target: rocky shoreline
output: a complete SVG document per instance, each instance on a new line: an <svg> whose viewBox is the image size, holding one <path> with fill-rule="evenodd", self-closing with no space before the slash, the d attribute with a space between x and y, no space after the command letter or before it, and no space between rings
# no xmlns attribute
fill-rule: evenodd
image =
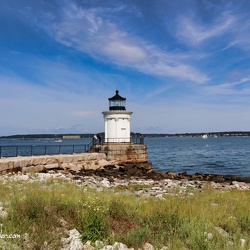
<svg viewBox="0 0 250 250"><path fill-rule="evenodd" d="M187 180L192 181L196 180L203 181L212 181L218 183L236 181L250 183L250 176L246 177L213 174L201 173L189 174L186 172L180 173L168 172L164 173L158 170L154 170L152 165L149 161L133 160L107 160L105 153L86 153L82 154L44 156L20 157L4 158L0 159L0 174L15 173L19 172L24 173L37 173L41 172L46 173L61 172L70 173L74 175L87 176L93 175L110 179L114 178L121 179L139 178L144 179L161 180L165 179L180 180Z"/></svg>
<svg viewBox="0 0 250 250"><path fill-rule="evenodd" d="M101 169L93 170L81 170L77 172L69 171L68 175L72 180L77 182L78 184L100 188L113 188L119 186L141 185L148 186L148 188L138 190L136 195L141 196L152 196L162 198L164 194L168 194L170 189L179 189L180 194L184 193L188 190L193 189L201 189L210 187L217 190L229 190L233 189L246 190L250 190L250 178L248 177L227 176L211 174L203 174L197 173L193 175L190 175L186 173L182 173L178 174L171 172L164 173L158 170L153 170L150 165L127 163L122 163L124 164L106 166Z"/></svg>
<svg viewBox="0 0 250 250"><path fill-rule="evenodd" d="M225 176L213 174L205 174L197 173L192 175L185 173L181 173L177 174L172 172L168 172L164 173L158 170L153 170L149 163L119 163L121 164L108 165L96 170L79 170L75 171L71 169L50 169L44 170L39 173L23 173L19 172L16 174L11 173L0 176L0 180L7 181L11 179L13 180L36 181L45 181L51 179L60 179L67 182L72 182L80 186L98 189L122 187L125 189L132 186L142 186L142 188L137 188L136 195L149 197L151 196L161 198L166 194L170 194L169 190L179 189L175 194L176 195L185 193L188 191L197 189L201 190L208 187L217 190L230 190L234 189L243 190L250 190L250 177Z"/></svg>
<svg viewBox="0 0 250 250"><path fill-rule="evenodd" d="M180 173L168 172L164 173L158 170L153 170L151 165L147 163L124 163L117 165L112 165L104 166L103 168L94 170L81 170L77 172L72 171L68 170L72 173L82 176L88 176L95 175L101 177L105 177L110 179L114 178L123 179L129 179L134 178L158 180L170 179L175 180L184 180L193 181L197 180L202 181L212 181L217 183L221 183L226 182L230 183L234 181L250 183L250 177L244 177L224 175L212 174L201 173L189 174L186 172Z"/></svg>

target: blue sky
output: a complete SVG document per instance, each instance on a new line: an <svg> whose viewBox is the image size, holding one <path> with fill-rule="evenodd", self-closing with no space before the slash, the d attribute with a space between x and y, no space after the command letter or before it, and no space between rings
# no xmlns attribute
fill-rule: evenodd
<svg viewBox="0 0 250 250"><path fill-rule="evenodd" d="M127 110L133 111L131 123L131 131L145 133L177 133L250 130L250 2L246 0L174 0L35 0L10 0L1 2L0 13L0 135L39 133L96 133L104 131L103 110L108 110L108 98L113 96L117 87L122 96L127 98Z"/></svg>

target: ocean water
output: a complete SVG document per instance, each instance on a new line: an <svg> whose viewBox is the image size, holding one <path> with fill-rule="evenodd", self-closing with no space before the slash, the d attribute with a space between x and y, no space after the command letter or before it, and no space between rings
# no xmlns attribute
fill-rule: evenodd
<svg viewBox="0 0 250 250"><path fill-rule="evenodd" d="M200 173L208 173L228 175L235 175L243 177L250 177L250 137L224 137L201 139L203 138L194 138L184 137L180 138L176 137L172 138L167 137L165 138L145 138L145 144L147 145L147 149L149 161L153 164L154 168L165 172L170 171L178 173L185 172L189 174ZM70 151L71 149L70 145L79 145L91 143L91 139L71 140L65 140L59 141L51 139L23 140L7 139L0 139L0 146L13 146L17 145L22 146L30 145L34 146L51 145L62 146L66 147L68 145Z"/></svg>
<svg viewBox="0 0 250 250"><path fill-rule="evenodd" d="M79 139L75 140L76 139L69 140L71 139L63 140L49 138L33 139L6 139L0 138L0 146L17 146L15 145L22 146L32 146L51 145L78 145L87 144L91 143L92 139L90 138L83 139Z"/></svg>
<svg viewBox="0 0 250 250"><path fill-rule="evenodd" d="M145 143L147 146L149 161L151 161L155 169L160 170L164 172L169 171L180 173L185 171L190 174L199 173L208 173L228 175L235 175L243 177L250 177L250 137L224 137L201 139L203 138L191 138L187 137L177 138L179 137L171 138L167 137L165 138L145 138Z"/></svg>

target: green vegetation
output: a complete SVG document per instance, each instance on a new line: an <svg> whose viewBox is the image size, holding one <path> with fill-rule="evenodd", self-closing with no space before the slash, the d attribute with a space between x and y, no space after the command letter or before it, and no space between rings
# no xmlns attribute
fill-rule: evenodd
<svg viewBox="0 0 250 250"><path fill-rule="evenodd" d="M67 237L63 230L76 228L81 234L82 242L100 240L107 244L112 244L116 241L124 243L130 247L138 248L148 241L157 249L167 246L171 249L232 249L250 249L250 208L249 204L250 196L250 191L238 191L220 192L212 190L208 187L205 191L194 191L194 196L178 197L169 195L165 197L165 201L154 198L140 198L133 194L133 189L126 190L120 189L99 191L77 186L73 184L57 180L53 181L28 183L23 181L9 181L4 183L0 182L0 201L4 210L8 213L8 217L0 218L1 234L19 234L21 238L11 239L0 239L0 247L7 243L15 245L17 249L42 249L46 245L51 247L45 249L61 249L61 237ZM220 227L228 233L229 237L222 236L214 227ZM241 239L248 240L243 248L241 246ZM62 220L68 222L62 224ZM134 189L138 191L138 186ZM212 237L207 236L212 233Z"/></svg>

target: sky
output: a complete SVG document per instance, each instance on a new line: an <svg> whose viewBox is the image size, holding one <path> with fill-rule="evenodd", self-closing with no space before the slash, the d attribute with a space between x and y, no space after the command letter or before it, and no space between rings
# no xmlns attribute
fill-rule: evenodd
<svg viewBox="0 0 250 250"><path fill-rule="evenodd" d="M131 120L131 131L138 133L199 133L227 131L250 131L250 1L245 0L87 0L9 0L1 2L0 11L0 135L48 133L99 133L104 131L104 123L102 111L108 110L108 98L113 97L117 88L120 95L126 98L126 109L133 112Z"/></svg>

